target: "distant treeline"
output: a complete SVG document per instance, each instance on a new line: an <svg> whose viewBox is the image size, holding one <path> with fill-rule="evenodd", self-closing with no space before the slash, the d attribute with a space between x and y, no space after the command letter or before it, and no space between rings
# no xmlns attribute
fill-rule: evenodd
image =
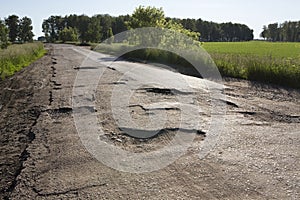
<svg viewBox="0 0 300 200"><path fill-rule="evenodd" d="M243 24L231 23L232 22L224 23L218 23L206 21L204 21L200 19L197 20L193 19L172 19L175 21L180 23L187 29L198 32L201 34L199 40L202 41L212 41L216 42L221 41L229 42L236 41L248 41L253 40L253 30L251 29L247 26Z"/></svg>
<svg viewBox="0 0 300 200"><path fill-rule="evenodd" d="M83 43L90 42L99 42L105 40L113 35L127 30L125 22L129 20L129 15L123 16L113 17L109 15L105 14L106 15L96 15L91 17L84 15L71 15L63 17L61 16L51 16L47 19L43 21L42 27L45 37L48 42L54 42L59 40L66 41L74 41L78 39Z"/></svg>
<svg viewBox="0 0 300 200"><path fill-rule="evenodd" d="M289 21L281 24L275 23L263 27L263 32L259 35L263 38L270 41L277 41L296 42L300 42L300 21Z"/></svg>
<svg viewBox="0 0 300 200"><path fill-rule="evenodd" d="M64 17L60 16L51 16L47 19L44 20L42 26L46 41L50 42L61 41L75 41L79 39L81 43L92 42L100 42L118 33L128 30L127 22L130 21L130 15L123 15L116 17L111 16L107 14L104 15L100 14L91 17L84 15L69 15ZM165 18L168 20L172 20L183 25L184 28L200 33L199 41L246 41L253 40L253 31L247 26L242 24L224 23L219 24L212 22L204 21L200 19L197 20L193 19L177 19Z"/></svg>
<svg viewBox="0 0 300 200"><path fill-rule="evenodd" d="M0 19L0 47L2 48L6 48L9 44L9 42L13 43L18 42L18 43L31 42L33 41L33 37L34 35L32 31L33 27L32 26L32 20L26 16L20 19L17 15L11 15L9 16L3 20Z"/></svg>

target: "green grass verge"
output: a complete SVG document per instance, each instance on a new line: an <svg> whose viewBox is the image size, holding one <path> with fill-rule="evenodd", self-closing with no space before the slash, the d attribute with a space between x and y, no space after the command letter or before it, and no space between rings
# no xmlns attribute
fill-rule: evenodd
<svg viewBox="0 0 300 200"><path fill-rule="evenodd" d="M40 58L44 55L46 51L44 48L43 44L39 42L34 42L36 43L17 44L11 45L6 49L4 49L0 50L0 75L1 79L5 79L4 78L12 75L16 72L29 65L36 60Z"/></svg>

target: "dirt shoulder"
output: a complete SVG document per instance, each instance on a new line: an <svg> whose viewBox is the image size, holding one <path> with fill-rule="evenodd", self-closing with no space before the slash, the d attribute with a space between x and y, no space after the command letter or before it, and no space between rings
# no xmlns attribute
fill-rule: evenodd
<svg viewBox="0 0 300 200"><path fill-rule="evenodd" d="M268 86L232 79L225 80L226 109L225 122L217 146L203 159L199 159L199 150L209 134L204 126L186 153L170 165L160 170L147 173L131 173L119 171L106 166L93 157L84 146L78 134L74 121L72 102L72 95L74 83L78 70L85 58L86 51L81 48L68 45L49 45L47 55L11 78L1 82L0 107L0 144L0 197L7 199L172 199L298 199L300 195L300 172L298 168L300 161L299 149L300 143L300 91ZM111 94L114 87L126 85L129 78L122 79L123 75L117 68L102 66L103 72L94 97L97 118L105 133L102 139L113 145L135 153L148 152L161 148L174 136L174 124L172 120L178 120L178 109L173 107L166 109L167 116L171 116L165 131L161 136L146 140L134 139L124 134L117 125L112 112ZM145 122L149 113L161 112L161 103L153 108L148 106L158 102L173 102L177 99L165 90L160 90L151 86L137 91L132 97L130 102L131 116L139 122ZM208 105L207 94L196 91L193 101L195 105L202 106L204 119L210 116L204 108ZM189 95L189 93L178 92L182 95ZM88 69L93 69L92 62Z"/></svg>
<svg viewBox="0 0 300 200"><path fill-rule="evenodd" d="M49 96L51 88L51 68L53 65L51 55L53 52L53 48L49 47L49 51L47 55L35 62L33 64L17 73L12 77L0 82L1 93L0 94L0 110L1 114L0 125L0 141L1 145L0 168L0 182L1 196L5 197L14 190L14 188L18 183L17 178L24 167L22 162L26 161L30 154L27 150L28 147L35 138L35 134L32 128L36 125L37 121L43 110L46 110L49 104Z"/></svg>

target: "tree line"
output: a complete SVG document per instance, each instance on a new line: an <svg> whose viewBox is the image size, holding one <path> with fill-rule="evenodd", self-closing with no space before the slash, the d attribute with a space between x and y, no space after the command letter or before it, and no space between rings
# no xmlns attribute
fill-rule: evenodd
<svg viewBox="0 0 300 200"><path fill-rule="evenodd" d="M295 42L300 42L300 21L287 21L281 24L277 23L273 23L263 27L263 30L260 35L263 38L269 41L276 41Z"/></svg>
<svg viewBox="0 0 300 200"><path fill-rule="evenodd" d="M100 42L116 34L131 29L130 24L132 25L134 17L133 15L123 15L116 17L105 14L99 14L91 17L84 15L67 15L63 17L61 16L51 16L43 21L42 27L45 35L45 39L49 42L62 41L62 42L69 41L75 41L79 40L83 43L94 42ZM174 26L175 22L178 27L178 24L191 33L200 33L196 39L197 41L248 41L253 39L253 31L247 26L243 24L223 23L220 24L212 22L204 21L203 20L170 18L166 17L165 19L167 24ZM151 9L146 12L155 12L160 9L152 8L143 8L146 9ZM148 16L155 16L153 13ZM150 26L153 24L145 23ZM142 8L138 7L136 11Z"/></svg>
<svg viewBox="0 0 300 200"><path fill-rule="evenodd" d="M227 22L229 23L219 23L211 22L200 19L194 20L196 19L191 19L187 18L189 19L172 19L182 24L184 28L201 33L199 40L201 41L208 42L225 42L244 41L248 41L253 40L254 36L253 35L253 30L248 27L247 25L235 23Z"/></svg>
<svg viewBox="0 0 300 200"><path fill-rule="evenodd" d="M18 18L20 17L16 15L11 15L9 16L3 20L0 19L0 46L1 48L5 48L8 46L10 42L12 43L16 43L16 42L20 43L31 42L33 41L33 37L34 35L32 31L33 27L32 26L32 20L26 16L22 18Z"/></svg>
<svg viewBox="0 0 300 200"><path fill-rule="evenodd" d="M99 14L91 17L84 15L68 15L64 17L60 16L51 16L43 21L42 28L47 42L54 42L60 40L64 42L67 41L75 41L79 40L83 43L92 42L99 42L104 40L118 33L128 30L125 22L129 20L129 15L114 17L107 14L103 15Z"/></svg>

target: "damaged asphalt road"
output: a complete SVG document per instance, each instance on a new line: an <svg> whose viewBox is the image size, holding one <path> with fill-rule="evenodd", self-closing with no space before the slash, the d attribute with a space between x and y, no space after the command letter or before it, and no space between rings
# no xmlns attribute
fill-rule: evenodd
<svg viewBox="0 0 300 200"><path fill-rule="evenodd" d="M8 79L0 82L1 91L0 96L0 198L5 199L188 199L300 199L300 157L299 153L300 139L300 91L231 79L225 80L224 98L218 100L225 104L224 125L220 131L217 144L203 160L198 157L200 149L210 137L209 127L210 123L212 99L206 86L212 84L214 88L219 86L191 77L185 76L155 66L129 62L119 60L112 64L102 62L107 55L93 53L81 47L67 45L49 44L47 55ZM87 113L82 114L82 120L92 112L103 133L94 132L89 135L106 143L132 153L148 153L165 148L177 134L194 136L186 152L168 166L156 171L144 173L134 173L124 172L108 167L91 155L78 134L74 120L76 113L76 98L83 100L86 107L79 107ZM92 86L92 91L86 90L90 81L75 83L80 69L83 75L97 69L101 76L97 85ZM150 134L143 137L133 137L142 131ZM89 53L91 60L84 60ZM178 76L183 80L178 82Z"/></svg>

